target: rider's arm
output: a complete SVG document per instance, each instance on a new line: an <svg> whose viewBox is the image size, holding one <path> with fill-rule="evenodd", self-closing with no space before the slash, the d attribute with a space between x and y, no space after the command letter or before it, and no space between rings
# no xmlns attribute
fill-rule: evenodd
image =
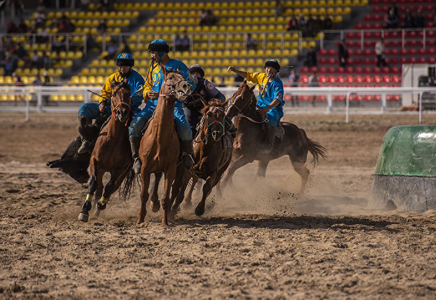
<svg viewBox="0 0 436 300"><path fill-rule="evenodd" d="M112 89L111 85L113 78L113 76L112 75L107 78L103 87L101 91L101 97L103 97L99 99L99 103L100 103L105 100L107 105L111 98L112 94Z"/></svg>
<svg viewBox="0 0 436 300"><path fill-rule="evenodd" d="M226 97L217 89L213 83L205 79L204 78L204 83L205 89L210 98L214 98L220 100L221 102L225 102L226 101Z"/></svg>
<svg viewBox="0 0 436 300"><path fill-rule="evenodd" d="M228 66L228 71L231 71L239 75L244 78L247 78L247 72L245 71L239 70L235 67L231 66L229 68Z"/></svg>
<svg viewBox="0 0 436 300"><path fill-rule="evenodd" d="M151 67L149 71L149 73L145 76L147 76L146 79L147 79L144 84L143 93L144 102L146 102L151 99L147 96L147 93L152 90L153 84L152 73L153 71Z"/></svg>

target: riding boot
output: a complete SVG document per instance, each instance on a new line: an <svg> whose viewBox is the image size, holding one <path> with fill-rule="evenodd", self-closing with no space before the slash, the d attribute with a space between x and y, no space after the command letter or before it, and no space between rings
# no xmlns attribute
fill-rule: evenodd
<svg viewBox="0 0 436 300"><path fill-rule="evenodd" d="M133 161L134 159L133 169L136 174L139 174L141 170L141 161L139 158L139 150L141 138L135 137L131 137L129 138L131 149L132 155Z"/></svg>
<svg viewBox="0 0 436 300"><path fill-rule="evenodd" d="M225 120L225 129L230 132L233 138L236 138L237 130L237 129L234 125L230 118L226 117Z"/></svg>
<svg viewBox="0 0 436 300"><path fill-rule="evenodd" d="M189 172L193 167L194 163L193 154L193 148L192 141L180 141L181 145L182 155L182 160L185 167Z"/></svg>
<svg viewBox="0 0 436 300"><path fill-rule="evenodd" d="M81 136L82 143L80 147L77 152L80 154L88 153L92 151L92 142L87 139L86 139L85 135L86 127L88 127L91 123L92 125L92 118L80 115L79 114L79 119L80 123L79 132Z"/></svg>
<svg viewBox="0 0 436 300"><path fill-rule="evenodd" d="M274 126L267 126L266 129L266 138L263 149L261 150L262 154L269 154L272 150L274 145L275 137L275 133L276 127Z"/></svg>

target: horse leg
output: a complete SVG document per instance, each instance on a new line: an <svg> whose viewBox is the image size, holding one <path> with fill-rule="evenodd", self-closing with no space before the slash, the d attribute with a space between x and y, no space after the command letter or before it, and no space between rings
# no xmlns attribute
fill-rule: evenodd
<svg viewBox="0 0 436 300"><path fill-rule="evenodd" d="M109 201L110 197L120 186L123 181L129 170L130 169L126 169L121 172L112 172L110 181L105 186L103 194L101 198L97 203L97 209L94 216L98 217L101 211L105 209L108 201Z"/></svg>
<svg viewBox="0 0 436 300"><path fill-rule="evenodd" d="M269 161L260 160L258 164L258 168L257 175L255 176L260 177L266 177L266 170L269 163Z"/></svg>
<svg viewBox="0 0 436 300"><path fill-rule="evenodd" d="M236 170L249 163L253 162L254 159L242 155L236 160L231 162L228 168L228 170L226 176L223 181L223 187L224 187L228 184L230 185L228 186L233 186L232 178Z"/></svg>
<svg viewBox="0 0 436 300"><path fill-rule="evenodd" d="M305 163L300 162L296 162L291 160L292 166L293 164L294 169L301 177L301 184L299 194L302 195L304 194L305 187L308 180L309 174L310 176L310 172L307 168Z"/></svg>
<svg viewBox="0 0 436 300"><path fill-rule="evenodd" d="M165 173L165 177L164 192L163 196L161 200L162 212L162 219L161 226L164 227L168 227L168 219L170 208L171 210L170 203L170 195L172 184L176 176L176 168Z"/></svg>
<svg viewBox="0 0 436 300"><path fill-rule="evenodd" d="M141 199L141 205L139 215L137 222L137 224L140 224L144 222L144 219L146 215L146 203L148 199L149 195L148 189L149 187L150 178L150 174L144 172L144 169L142 169L142 175L141 173L142 180Z"/></svg>
<svg viewBox="0 0 436 300"><path fill-rule="evenodd" d="M160 203L158 197L158 190L159 184L163 174L162 172L158 173L155 173L155 178L153 186L153 192L152 190L151 200L152 210L153 212L157 212L158 211L160 207Z"/></svg>
<svg viewBox="0 0 436 300"><path fill-rule="evenodd" d="M191 185L188 192L188 193L184 199L184 205L188 207L191 207L192 205L192 197L193 191L195 188L196 183L197 185L198 179L199 178L194 178L193 176Z"/></svg>
<svg viewBox="0 0 436 300"><path fill-rule="evenodd" d="M89 211L92 209L93 205L93 197L95 192L99 187L101 190L102 183L102 179L103 175L98 172L92 174L91 177L88 189L88 193L86 197L85 203L83 204L81 213L80 213L78 218L79 220L84 222L88 222L89 218Z"/></svg>
<svg viewBox="0 0 436 300"><path fill-rule="evenodd" d="M181 185L179 188L178 192L174 190L175 184L173 186L173 192L172 197L174 202L174 197L175 199L175 201L173 205L172 206L171 212L171 216L173 219L176 215L179 209L179 207L184 198L184 194L187 186L189 182L189 179L185 181L182 180Z"/></svg>
<svg viewBox="0 0 436 300"><path fill-rule="evenodd" d="M203 186L203 195L201 200L197 206L195 210L195 215L199 216L203 215L205 210L205 202L207 198L210 194L213 188L218 182L220 177L219 176L218 177L216 172L214 172L213 175L209 176L206 180L205 184Z"/></svg>
<svg viewBox="0 0 436 300"><path fill-rule="evenodd" d="M181 203L178 203L176 208L175 209L173 205L175 201L175 199L183 198L186 187L186 185L189 180L189 176L184 167L181 163L176 172L176 177L173 184L172 185L170 203L171 213L171 217L172 219L175 215L177 211L178 205ZM178 199L177 202L179 202ZM181 166L182 168L179 167Z"/></svg>

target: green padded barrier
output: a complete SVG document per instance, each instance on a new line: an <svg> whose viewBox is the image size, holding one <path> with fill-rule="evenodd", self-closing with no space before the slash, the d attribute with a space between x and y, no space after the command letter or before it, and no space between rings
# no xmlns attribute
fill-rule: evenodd
<svg viewBox="0 0 436 300"><path fill-rule="evenodd" d="M397 126L389 129L384 138L381 147L375 172L376 175L385 175L390 176L394 175L401 176L436 177L436 126Z"/></svg>

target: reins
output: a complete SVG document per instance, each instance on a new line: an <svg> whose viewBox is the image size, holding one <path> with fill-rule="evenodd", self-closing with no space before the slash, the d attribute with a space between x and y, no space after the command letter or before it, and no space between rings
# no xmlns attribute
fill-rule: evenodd
<svg viewBox="0 0 436 300"><path fill-rule="evenodd" d="M115 121L115 114L118 109L124 106L127 107L129 115L131 114L131 105L127 103L121 101L116 105L114 105L114 99L116 94L121 87L122 89L122 85L118 85L114 87L111 99L111 110L112 116L114 119ZM130 118L125 122L124 126L127 126ZM130 99L130 96L129 97Z"/></svg>
<svg viewBox="0 0 436 300"><path fill-rule="evenodd" d="M254 95L255 94L252 94L248 102L247 100L241 108L239 108L236 104L236 100L244 95L242 94L239 95L235 97L237 98L231 100L230 102L231 104L229 108L234 107L237 109L238 113L237 117L245 118L250 121L254 123L260 124L263 123L268 123L268 119L266 118L265 118L261 121L257 121L252 118L247 116L243 114L243 110L253 101Z"/></svg>

